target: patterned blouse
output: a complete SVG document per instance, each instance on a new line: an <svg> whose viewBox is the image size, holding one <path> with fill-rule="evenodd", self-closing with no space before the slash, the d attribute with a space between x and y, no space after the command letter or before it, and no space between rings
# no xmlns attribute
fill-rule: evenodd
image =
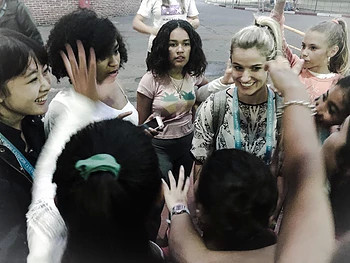
<svg viewBox="0 0 350 263"><path fill-rule="evenodd" d="M215 132L212 126L212 120L214 115L213 110L214 110L213 103L214 94L209 97L204 103L201 108L194 123L195 129L192 144L191 152L196 160L203 163L210 153L214 150L235 148L235 141L232 108L233 107L232 96L227 92L230 88L221 92L226 92L226 101L224 119L215 138ZM266 149L267 102L255 105L250 105L239 101L240 126L241 130L240 130L242 145L242 149L255 155L264 160ZM273 122L273 131L272 156L276 148L278 136L277 128L276 107L276 103L273 104L275 108Z"/></svg>

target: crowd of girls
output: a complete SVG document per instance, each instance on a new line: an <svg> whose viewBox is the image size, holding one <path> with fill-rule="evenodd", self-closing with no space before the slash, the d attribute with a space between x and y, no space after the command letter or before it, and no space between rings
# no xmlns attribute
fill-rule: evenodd
<svg viewBox="0 0 350 263"><path fill-rule="evenodd" d="M257 17L253 24L233 34L230 49L230 62L224 76L209 83L204 75L207 64L200 36L194 29L199 25L198 13L193 1L142 1L140 9L134 20L134 29L151 34L153 39L146 61L148 70L142 78L137 89L137 110L128 100L117 78L118 72L128 58L123 38L111 21L89 10L78 10L63 16L51 30L46 48L23 35L9 30L0 29L0 262L163 262L169 259L178 262L341 262L347 242L332 259L336 239L341 240L350 229L348 205L350 187L348 158L350 135L350 76L345 76L349 66L346 23L340 19L324 22L307 31L303 40L301 59L291 54L283 37L283 7L286 1L277 1L271 17ZM158 228L157 221L164 201L169 211L168 249L163 249L153 242ZM283 214L280 231L273 232L271 223L281 193L275 173L274 160L278 161L284 184ZM68 76L71 85L56 95L49 106L46 99L50 88L50 68L58 80ZM190 180L191 171L196 172L195 199L199 222L194 226L187 193L191 187ZM159 116L164 124L163 129L147 129L142 124ZM149 28L142 19L152 16L158 20ZM320 146L320 126L327 131ZM195 113L194 105L203 103Z"/></svg>

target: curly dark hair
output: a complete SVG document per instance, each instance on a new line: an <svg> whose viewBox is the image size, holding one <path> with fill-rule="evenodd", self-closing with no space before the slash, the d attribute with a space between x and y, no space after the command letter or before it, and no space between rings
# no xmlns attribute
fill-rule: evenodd
<svg viewBox="0 0 350 263"><path fill-rule="evenodd" d="M119 44L120 62L121 67L128 60L125 44L120 33L110 20L107 18L100 18L94 11L86 9L79 9L60 18L50 32L47 44L47 48L49 57L49 63L52 68L52 72L58 80L63 77L68 76L63 62L60 55L60 51L66 51L65 44L67 43L71 45L75 55L78 54L76 42L78 40L82 41L87 57L89 57L89 51L90 47L93 47L95 51L97 60L103 60L109 56L113 51L116 40Z"/></svg>
<svg viewBox="0 0 350 263"><path fill-rule="evenodd" d="M172 31L177 28L181 28L185 30L189 36L191 46L190 57L188 62L183 69L182 74L184 75L187 73L193 76L198 76L202 75L205 71L207 64L206 58L202 49L202 42L200 36L188 22L183 20L171 20L162 26L159 31L157 35L153 41L151 52L146 61L148 69L152 72L155 77L162 77L166 76L171 68L171 64L169 60L169 38Z"/></svg>
<svg viewBox="0 0 350 263"><path fill-rule="evenodd" d="M215 236L210 238L215 241L217 250L241 250L256 249L275 242L275 237L269 234L269 219L275 209L278 195L276 178L271 173L268 167L257 157L247 152L236 149L222 149L214 152L207 160L204 165L199 179L198 188L196 194L196 202L202 206L205 221L203 227L203 237L206 241L206 236L215 233ZM263 237L259 242L258 236Z"/></svg>

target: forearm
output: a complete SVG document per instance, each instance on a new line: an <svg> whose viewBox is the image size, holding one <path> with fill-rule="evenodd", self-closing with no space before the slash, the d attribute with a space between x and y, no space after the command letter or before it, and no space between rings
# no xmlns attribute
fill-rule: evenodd
<svg viewBox="0 0 350 263"><path fill-rule="evenodd" d="M175 260L175 262L204 262L201 260L198 258L202 258L205 253L207 249L204 244L204 243L199 235L196 231L191 220L191 216L186 213L184 213L179 215L175 215L172 217L170 230L169 243L170 252L172 256Z"/></svg>
<svg viewBox="0 0 350 263"><path fill-rule="evenodd" d="M325 174L319 143L317 139L315 123L310 111L307 107L298 105L289 106L284 110L283 123L285 154L283 174L288 186L288 191L286 199L283 219L277 247L276 262L328 262L333 249L334 241L333 225L330 207L326 192L324 188ZM305 90L301 84L286 89L285 97L285 101L298 100L308 101L308 96Z"/></svg>
<svg viewBox="0 0 350 263"><path fill-rule="evenodd" d="M143 22L142 18L139 18L143 16L139 15L136 15L133 21L133 29L141 33L146 34L152 35L150 34L156 35L158 30L151 26L147 25Z"/></svg>
<svg viewBox="0 0 350 263"><path fill-rule="evenodd" d="M275 4L273 10L272 9L273 14L275 14L281 17L282 16L284 15L284 9L286 1L287 0L278 0L274 2L276 3Z"/></svg>
<svg viewBox="0 0 350 263"><path fill-rule="evenodd" d="M231 85L223 83L223 77L220 77L204 85L197 89L196 90L196 99L198 102L202 102L206 100L211 94L218 92L227 88Z"/></svg>
<svg viewBox="0 0 350 263"><path fill-rule="evenodd" d="M260 249L248 251L214 251L207 249L201 238L194 228L190 216L187 214L181 214L173 217L171 224L169 243L170 252L174 262L187 263L199 262L204 263L214 263L218 262L225 263L249 263L264 262L268 263L273 261L275 246L271 246Z"/></svg>
<svg viewBox="0 0 350 263"><path fill-rule="evenodd" d="M139 115L139 125L143 124L152 113L152 105L153 101L144 95L138 92L137 95L137 111Z"/></svg>

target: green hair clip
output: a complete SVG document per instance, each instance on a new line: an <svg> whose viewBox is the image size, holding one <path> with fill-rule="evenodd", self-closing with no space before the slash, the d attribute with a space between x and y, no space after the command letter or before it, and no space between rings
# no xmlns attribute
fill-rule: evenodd
<svg viewBox="0 0 350 263"><path fill-rule="evenodd" d="M112 173L115 177L115 179L118 179L118 177L120 169L120 165L112 155L108 154L96 154L86 159L77 161L75 165L75 168L79 171L81 176L87 181L90 175L90 174L99 171L107 171Z"/></svg>

